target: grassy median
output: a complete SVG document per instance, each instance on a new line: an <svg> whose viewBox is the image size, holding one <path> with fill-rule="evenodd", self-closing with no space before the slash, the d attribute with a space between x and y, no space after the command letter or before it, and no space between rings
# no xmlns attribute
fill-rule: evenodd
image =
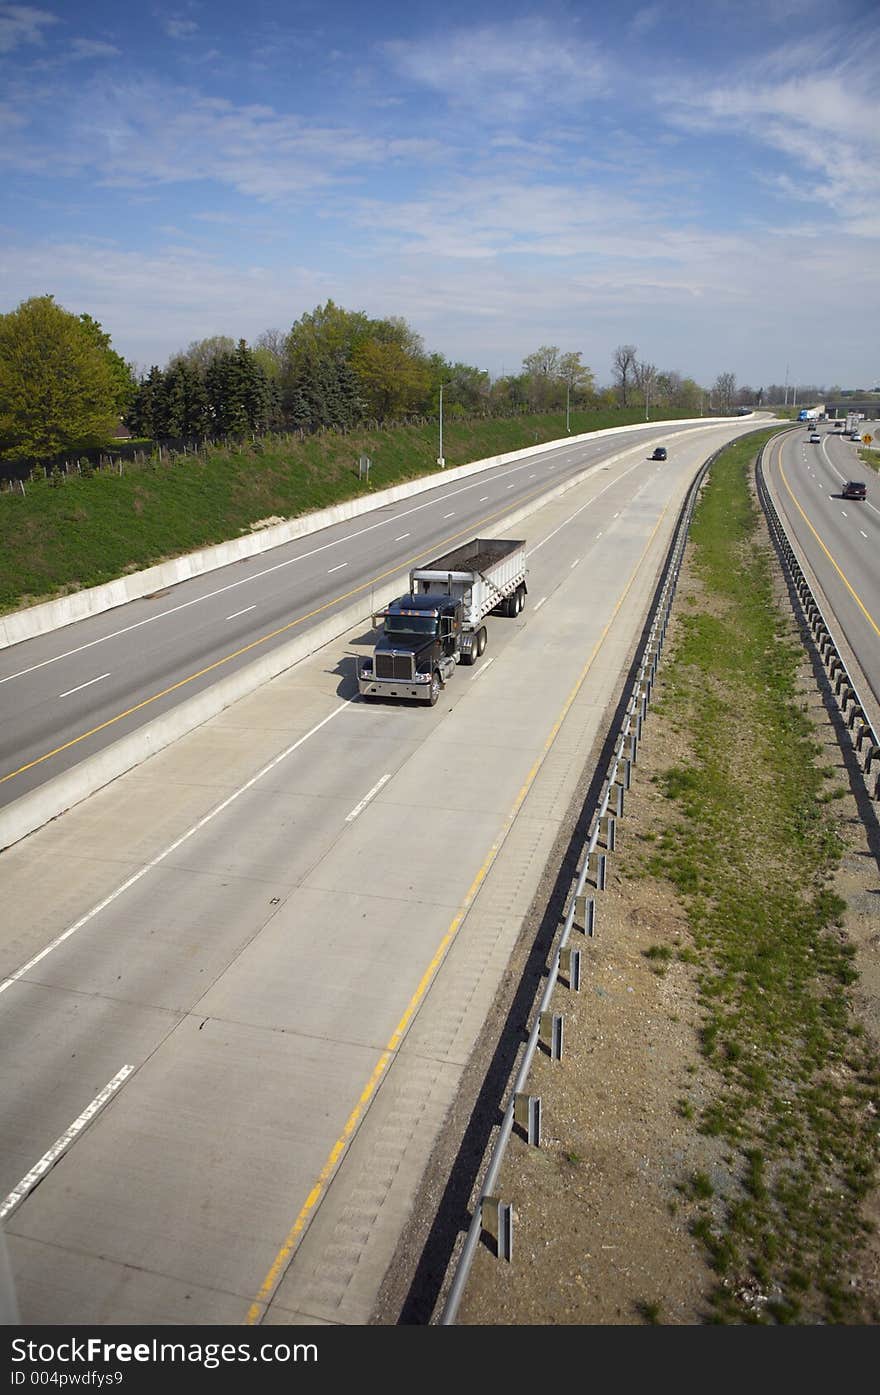
<svg viewBox="0 0 880 1395"><path fill-rule="evenodd" d="M717 1197L706 1174L689 1178L689 1195L699 1203L694 1228L719 1279L711 1301L718 1322L868 1322L847 1282L847 1265L868 1235L861 1204L876 1180L878 1056L853 1013L854 951L842 925L846 907L831 886L841 851L834 814L836 800L846 793L835 770L820 765L820 746L797 685L804 652L778 599L778 570L749 485L756 439L729 447L713 467L693 520L688 561L696 586L678 609L672 657L665 663L656 714L686 752L656 778L669 803L669 818L645 844L644 870L672 882L686 910L693 943L675 951L696 964L702 1024L701 1048L715 1084L708 1104L681 1100L682 1114L696 1118L701 1131L723 1140L738 1181L732 1194Z"/></svg>

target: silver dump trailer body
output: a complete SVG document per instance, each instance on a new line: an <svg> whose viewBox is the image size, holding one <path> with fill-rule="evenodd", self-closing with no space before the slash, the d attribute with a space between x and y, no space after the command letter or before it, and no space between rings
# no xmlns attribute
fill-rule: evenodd
<svg viewBox="0 0 880 1395"><path fill-rule="evenodd" d="M524 540L478 538L451 551L425 566L413 569L410 574L410 590L414 594L451 595L462 602L462 626L465 632L477 630L487 615L501 606L506 613L519 613L510 609L511 599L525 593L526 561Z"/></svg>
<svg viewBox="0 0 880 1395"><path fill-rule="evenodd" d="M410 592L390 602L382 612L374 616L374 624L382 623L382 631L371 656L362 658L358 667L359 692L367 701L376 698L410 699L434 704L459 663L472 664L485 650L488 640L485 618L493 612L515 617L523 610L526 592L525 541L505 539L475 539L410 572Z"/></svg>

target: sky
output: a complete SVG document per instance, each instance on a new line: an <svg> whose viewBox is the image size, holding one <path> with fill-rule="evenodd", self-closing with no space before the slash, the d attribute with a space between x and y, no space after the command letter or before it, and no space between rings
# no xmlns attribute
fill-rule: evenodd
<svg viewBox="0 0 880 1395"><path fill-rule="evenodd" d="M601 386L611 382L614 349L632 343L640 360L710 385L722 371L753 387L776 383L871 387L880 380L880 14L876 0L669 0L639 5L621 1L372 0L139 0L60 0L37 5L0 2L0 314L32 296L51 294L63 308L97 318L139 374L208 335L255 341L264 330L283 329L327 300L374 317L402 316L432 351L500 376L520 371L523 358L545 344L580 353Z"/></svg>

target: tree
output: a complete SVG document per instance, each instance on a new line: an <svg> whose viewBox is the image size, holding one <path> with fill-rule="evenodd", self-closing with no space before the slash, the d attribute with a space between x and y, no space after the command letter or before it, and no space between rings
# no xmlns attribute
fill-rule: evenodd
<svg viewBox="0 0 880 1395"><path fill-rule="evenodd" d="M655 386L658 375L654 364L637 362L633 366L632 379L634 388L638 390L640 398L644 397L646 413L646 419L651 400L656 401Z"/></svg>
<svg viewBox="0 0 880 1395"><path fill-rule="evenodd" d="M636 362L637 347L629 343L617 347L613 354L612 365L614 380L619 392L621 404L625 408L628 404L628 389L632 381Z"/></svg>
<svg viewBox="0 0 880 1395"><path fill-rule="evenodd" d="M384 343L371 339L359 345L352 358L352 365L359 379L368 411L381 421L418 409L427 397L430 386L430 376L425 364L413 358L398 343Z"/></svg>
<svg viewBox="0 0 880 1395"><path fill-rule="evenodd" d="M217 335L191 342L187 350L178 352L169 360L168 367L179 360L184 359L204 377L210 365L216 358L236 352L236 341L227 336Z"/></svg>
<svg viewBox="0 0 880 1395"><path fill-rule="evenodd" d="M13 311L0 317L0 454L5 458L37 461L60 453L104 444L118 426L117 396L119 387L107 355L78 317L56 305L52 294L25 300Z"/></svg>
<svg viewBox="0 0 880 1395"><path fill-rule="evenodd" d="M163 438L171 434L167 428L167 410L165 384L165 376L157 365L153 365L137 387L133 401L125 419L129 428L134 435L154 440Z"/></svg>
<svg viewBox="0 0 880 1395"><path fill-rule="evenodd" d="M718 375L713 386L713 396L717 410L723 414L730 414L733 409L733 402L736 389L736 375L730 371Z"/></svg>
<svg viewBox="0 0 880 1395"><path fill-rule="evenodd" d="M135 373L132 365L126 362L111 346L111 337L103 329L100 323L84 312L78 317L89 339L104 355L115 384L115 403L120 419L124 416L134 398L136 387Z"/></svg>
<svg viewBox="0 0 880 1395"><path fill-rule="evenodd" d="M199 438L206 434L209 426L208 403L203 379L194 366L186 359L178 359L171 364L164 376L160 436L191 438Z"/></svg>
<svg viewBox="0 0 880 1395"><path fill-rule="evenodd" d="M234 351L218 354L210 363L205 374L205 387L210 421L214 430L223 435L243 435L249 432L265 432L272 421L275 404L275 395L264 372L249 349L245 340L241 339Z"/></svg>
<svg viewBox="0 0 880 1395"><path fill-rule="evenodd" d="M576 398L582 402L593 394L595 386L594 374L588 366L581 364L581 352L566 352L561 355L559 362L559 375L562 381L566 386L570 394L570 399L573 403Z"/></svg>

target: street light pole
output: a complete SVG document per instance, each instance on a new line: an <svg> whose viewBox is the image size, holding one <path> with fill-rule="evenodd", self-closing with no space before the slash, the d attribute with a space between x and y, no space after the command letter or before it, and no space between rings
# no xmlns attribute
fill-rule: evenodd
<svg viewBox="0 0 880 1395"><path fill-rule="evenodd" d="M566 402L566 430L567 434L570 434L570 383L566 383L566 389L567 393Z"/></svg>
<svg viewBox="0 0 880 1395"><path fill-rule="evenodd" d="M445 468L445 460L443 454L443 392L445 384L439 384L439 453L437 462L441 469Z"/></svg>

